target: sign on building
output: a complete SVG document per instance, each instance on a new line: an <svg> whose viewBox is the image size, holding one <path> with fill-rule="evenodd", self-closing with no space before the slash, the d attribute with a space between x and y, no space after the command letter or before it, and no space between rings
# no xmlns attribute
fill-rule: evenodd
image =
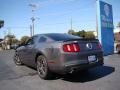
<svg viewBox="0 0 120 90"><path fill-rule="evenodd" d="M114 38L113 27L114 29L113 24L113 18L112 5L109 4L99 0L97 0L97 18L98 32L98 38L102 45L103 49L104 55L109 55L114 53Z"/></svg>

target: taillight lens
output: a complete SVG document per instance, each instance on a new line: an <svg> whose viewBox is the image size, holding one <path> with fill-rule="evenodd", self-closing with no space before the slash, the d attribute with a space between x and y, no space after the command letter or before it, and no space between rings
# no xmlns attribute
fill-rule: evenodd
<svg viewBox="0 0 120 90"><path fill-rule="evenodd" d="M63 51L66 52L79 52L80 50L80 48L78 44L77 43L73 43L71 44L67 44L63 45Z"/></svg>
<svg viewBox="0 0 120 90"><path fill-rule="evenodd" d="M96 45L97 49L101 49L102 47L100 43L97 43L97 47Z"/></svg>

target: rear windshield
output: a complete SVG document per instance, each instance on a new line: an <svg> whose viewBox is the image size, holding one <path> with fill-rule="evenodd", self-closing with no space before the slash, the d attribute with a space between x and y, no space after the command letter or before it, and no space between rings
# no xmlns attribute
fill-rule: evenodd
<svg viewBox="0 0 120 90"><path fill-rule="evenodd" d="M46 34L46 36L56 41L61 41L74 39L78 39L82 38L77 36L66 34Z"/></svg>

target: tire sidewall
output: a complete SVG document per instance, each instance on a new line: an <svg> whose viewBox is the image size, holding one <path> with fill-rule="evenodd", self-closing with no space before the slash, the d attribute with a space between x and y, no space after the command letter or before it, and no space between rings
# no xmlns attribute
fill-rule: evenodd
<svg viewBox="0 0 120 90"><path fill-rule="evenodd" d="M14 56L14 61L16 65L22 65L21 59L19 57L16 53ZM19 61L18 63L17 59L21 60Z"/></svg>
<svg viewBox="0 0 120 90"><path fill-rule="evenodd" d="M38 56L37 61L36 63L40 61L41 58L44 58L46 65L46 66L45 70L46 68L45 73L44 75L40 75L39 71L38 73L38 68L37 66L37 71L40 78L45 79L47 79L49 70L48 67L47 60L45 56L42 55Z"/></svg>

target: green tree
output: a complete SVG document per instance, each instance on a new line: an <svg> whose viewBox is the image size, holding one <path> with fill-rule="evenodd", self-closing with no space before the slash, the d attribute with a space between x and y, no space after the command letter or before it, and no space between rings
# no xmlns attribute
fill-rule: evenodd
<svg viewBox="0 0 120 90"><path fill-rule="evenodd" d="M29 36L23 36L20 41L21 44L25 44L30 38Z"/></svg>
<svg viewBox="0 0 120 90"><path fill-rule="evenodd" d="M78 32L78 36L85 38L85 36L86 32L83 30Z"/></svg>
<svg viewBox="0 0 120 90"><path fill-rule="evenodd" d="M15 38L12 40L12 44L19 44L19 40Z"/></svg>
<svg viewBox="0 0 120 90"><path fill-rule="evenodd" d="M118 22L117 27L120 28L120 22Z"/></svg>
<svg viewBox="0 0 120 90"><path fill-rule="evenodd" d="M83 37L85 37L85 33L87 33L83 30L81 31L75 32L73 33L72 31L72 35L76 35L77 36L85 38Z"/></svg>
<svg viewBox="0 0 120 90"><path fill-rule="evenodd" d="M0 20L0 27L1 29L4 25L4 21L2 20Z"/></svg>
<svg viewBox="0 0 120 90"><path fill-rule="evenodd" d="M86 31L85 38L90 39L95 39L95 36L92 31L88 31L87 33Z"/></svg>
<svg viewBox="0 0 120 90"><path fill-rule="evenodd" d="M70 34L74 35L75 33L75 31L70 29L69 31L68 29L68 34Z"/></svg>
<svg viewBox="0 0 120 90"><path fill-rule="evenodd" d="M4 39L6 40L7 45L11 45L16 43L15 40L16 40L14 35L6 35Z"/></svg>
<svg viewBox="0 0 120 90"><path fill-rule="evenodd" d="M87 31L87 32L84 30L83 30L76 32L72 30L69 30L68 33L69 34L75 35L81 37L89 39L95 39L95 35L94 35L93 31Z"/></svg>
<svg viewBox="0 0 120 90"><path fill-rule="evenodd" d="M4 37L6 38L16 38L14 37L16 36L12 35L9 34Z"/></svg>

